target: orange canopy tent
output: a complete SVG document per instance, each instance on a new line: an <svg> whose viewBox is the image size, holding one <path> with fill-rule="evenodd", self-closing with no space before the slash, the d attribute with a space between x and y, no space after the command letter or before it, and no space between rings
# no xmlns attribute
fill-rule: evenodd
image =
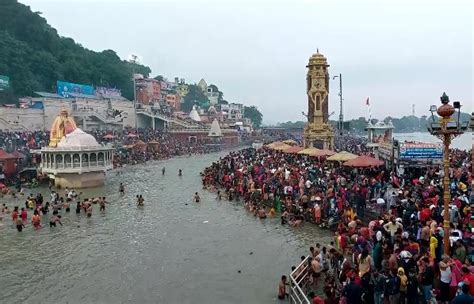
<svg viewBox="0 0 474 304"><path fill-rule="evenodd" d="M378 167L383 165L385 163L382 161L369 156L363 155L347 161L343 163L344 166L353 167L363 168L374 167Z"/></svg>

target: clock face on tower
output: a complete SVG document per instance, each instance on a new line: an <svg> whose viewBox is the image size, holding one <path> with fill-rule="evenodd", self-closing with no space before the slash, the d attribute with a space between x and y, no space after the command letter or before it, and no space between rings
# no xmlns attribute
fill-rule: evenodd
<svg viewBox="0 0 474 304"><path fill-rule="evenodd" d="M314 80L314 88L316 88L318 90L324 90L324 79L320 78Z"/></svg>

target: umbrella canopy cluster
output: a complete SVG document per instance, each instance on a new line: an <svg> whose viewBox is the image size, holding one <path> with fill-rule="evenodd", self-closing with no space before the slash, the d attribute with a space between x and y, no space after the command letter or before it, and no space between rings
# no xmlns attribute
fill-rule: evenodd
<svg viewBox="0 0 474 304"><path fill-rule="evenodd" d="M360 168L364 168L377 167L381 166L385 163L382 161L369 156L363 155L362 155L347 161L343 163L344 166Z"/></svg>
<svg viewBox="0 0 474 304"><path fill-rule="evenodd" d="M8 153L3 150L0 150L0 160L15 159L20 158L16 156Z"/></svg>
<svg viewBox="0 0 474 304"><path fill-rule="evenodd" d="M301 150L301 151L298 152L298 154L306 155L314 157L325 157L330 156L335 154L335 152L330 150L324 149L319 149L312 147Z"/></svg>
<svg viewBox="0 0 474 304"><path fill-rule="evenodd" d="M341 151L327 158L328 161L340 161L344 162L358 157L359 156L346 151Z"/></svg>

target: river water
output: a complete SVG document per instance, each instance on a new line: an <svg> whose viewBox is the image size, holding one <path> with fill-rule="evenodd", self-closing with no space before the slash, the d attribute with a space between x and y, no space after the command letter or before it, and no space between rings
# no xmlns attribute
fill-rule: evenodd
<svg viewBox="0 0 474 304"><path fill-rule="evenodd" d="M317 242L325 244L330 242L329 232L308 224L300 228L292 228L280 225L278 219L258 219L246 212L241 204L215 200L215 195L202 190L199 172L224 153L215 153L139 165L109 172L105 186L84 192L81 198L106 195L110 202L105 213L100 213L96 205L92 218L88 219L82 213L79 217L74 213L63 215L64 226L55 228L46 227L35 232L29 223L21 234L14 229L10 218L6 217L0 230L0 298L2 303L226 303L276 303L277 284L281 275L289 273L290 266L297 264L301 255L308 253L309 246ZM142 194L145 199L145 208L139 210L134 203L136 194ZM23 205L24 199L13 202L11 198L1 198L0 202L7 202L10 206ZM126 185L126 194L121 198L117 192L120 181ZM198 204L192 202L193 193L197 190L201 195L202 201ZM40 191L49 198L48 189L34 189L34 193ZM183 177L178 177L177 170L183 168ZM166 175L161 177L161 169L166 166Z"/></svg>
<svg viewBox="0 0 474 304"><path fill-rule="evenodd" d="M441 141L436 137L427 132L414 132L412 133L394 133L393 136L397 139L401 141L416 141L428 143L440 143ZM451 147L464 150L468 150L472 148L473 140L473 132L466 132L460 136L456 138L452 141Z"/></svg>

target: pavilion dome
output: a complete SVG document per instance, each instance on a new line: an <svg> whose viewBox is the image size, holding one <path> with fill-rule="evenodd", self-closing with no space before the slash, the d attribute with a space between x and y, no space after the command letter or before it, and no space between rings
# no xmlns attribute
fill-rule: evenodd
<svg viewBox="0 0 474 304"><path fill-rule="evenodd" d="M58 144L58 148L77 148L96 147L100 146L96 139L91 135L85 132L78 128L77 127L74 131L66 135Z"/></svg>

